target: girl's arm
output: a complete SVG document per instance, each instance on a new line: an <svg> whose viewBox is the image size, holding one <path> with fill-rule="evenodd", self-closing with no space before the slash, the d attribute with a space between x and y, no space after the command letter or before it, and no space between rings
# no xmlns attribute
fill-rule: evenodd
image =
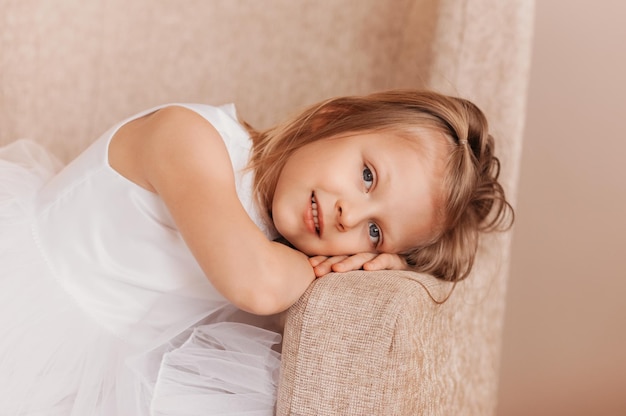
<svg viewBox="0 0 626 416"><path fill-rule="evenodd" d="M213 126L197 113L182 107L168 107L125 125L114 137L110 151L110 164L122 174L138 184L158 194L163 199L188 246L206 275L217 290L239 308L255 314L272 314L286 309L298 299L315 277L313 269L305 255L284 245L269 241L250 218L242 206L236 193L234 173L225 144Z"/></svg>

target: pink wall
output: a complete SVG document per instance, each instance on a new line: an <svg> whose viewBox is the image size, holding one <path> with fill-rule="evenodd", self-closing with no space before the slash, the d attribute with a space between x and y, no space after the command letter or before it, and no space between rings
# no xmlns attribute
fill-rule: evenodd
<svg viewBox="0 0 626 416"><path fill-rule="evenodd" d="M626 3L619 0L537 0L533 59L518 208L518 220L515 231L512 268L508 294L498 416L529 415L626 415L626 27Z"/></svg>

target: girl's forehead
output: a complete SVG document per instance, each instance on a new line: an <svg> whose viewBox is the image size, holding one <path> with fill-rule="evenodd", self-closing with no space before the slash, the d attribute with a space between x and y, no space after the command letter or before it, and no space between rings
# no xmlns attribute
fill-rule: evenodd
<svg viewBox="0 0 626 416"><path fill-rule="evenodd" d="M389 126L384 128L367 130L361 130L346 132L328 137L330 139L338 138L365 137L377 138L383 140L389 140L395 138L405 139L408 143L412 143L424 145L430 143L446 143L449 141L446 135L439 129L432 126L420 125L412 126Z"/></svg>

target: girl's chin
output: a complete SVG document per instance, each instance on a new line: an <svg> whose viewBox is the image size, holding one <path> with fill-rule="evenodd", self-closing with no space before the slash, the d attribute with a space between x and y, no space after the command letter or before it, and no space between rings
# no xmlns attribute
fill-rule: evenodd
<svg viewBox="0 0 626 416"><path fill-rule="evenodd" d="M306 249L306 246L301 244L302 243L296 240L298 239L293 239L285 236L281 234L275 241L279 242L290 247L302 252L305 254L308 254L302 249Z"/></svg>
<svg viewBox="0 0 626 416"><path fill-rule="evenodd" d="M308 256L312 256L316 255L317 251L313 249L310 245L303 241L291 241L286 239L286 240L289 244L291 246L297 250Z"/></svg>
<svg viewBox="0 0 626 416"><path fill-rule="evenodd" d="M309 247L305 244L295 243L296 244L291 243L292 246L299 251L308 256L312 256L314 254L311 254L312 252Z"/></svg>

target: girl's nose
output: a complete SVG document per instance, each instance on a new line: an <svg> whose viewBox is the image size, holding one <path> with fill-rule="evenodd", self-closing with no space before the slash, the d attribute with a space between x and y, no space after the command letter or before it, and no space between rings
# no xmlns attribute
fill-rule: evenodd
<svg viewBox="0 0 626 416"><path fill-rule="evenodd" d="M365 210L362 204L349 203L345 200L337 201L336 211L337 219L336 217L337 227L340 231L347 231L361 223L366 216Z"/></svg>

